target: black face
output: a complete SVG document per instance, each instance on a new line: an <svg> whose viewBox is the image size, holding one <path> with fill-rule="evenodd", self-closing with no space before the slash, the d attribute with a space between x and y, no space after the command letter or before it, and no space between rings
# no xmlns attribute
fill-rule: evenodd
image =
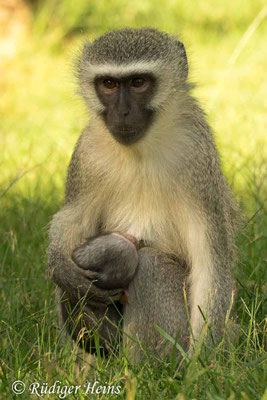
<svg viewBox="0 0 267 400"><path fill-rule="evenodd" d="M147 107L155 90L155 78L149 74L144 74L140 75L129 75L122 78L116 78L109 76L102 76L95 79L95 86L96 92L101 102L106 107L102 114L105 122L109 130L115 139L122 144L129 145L134 143L144 136L147 129L152 121L153 111Z"/></svg>

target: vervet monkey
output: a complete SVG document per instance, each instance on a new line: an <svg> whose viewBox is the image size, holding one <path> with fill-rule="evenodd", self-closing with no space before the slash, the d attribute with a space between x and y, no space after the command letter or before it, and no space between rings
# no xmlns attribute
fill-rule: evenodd
<svg viewBox="0 0 267 400"><path fill-rule="evenodd" d="M72 256L73 261L80 267L84 269L88 269L95 272L95 276L91 275L95 280L94 285L103 289L114 289L122 287L124 288L128 287L136 271L138 263L138 253L135 245L136 239L128 234L124 236L117 233L113 233L109 234L103 234L87 240L85 244L75 249Z"/></svg>
<svg viewBox="0 0 267 400"><path fill-rule="evenodd" d="M192 330L191 342L199 336L205 317L212 323L215 337L219 338L223 330L227 311L230 306L233 283L231 272L235 259L235 235L239 217L239 210L225 181L211 130L199 105L190 93L193 86L187 81L188 65L184 45L174 37L151 28L125 29L109 32L92 42L86 42L79 58L77 71L81 93L89 108L91 117L76 146L68 169L65 203L62 209L55 215L51 224L48 263L53 279L71 305L61 304L64 321L84 295L83 307L85 328L96 330L111 344L114 331L110 321L120 321L115 309L129 281L129 304L123 305L124 329L146 341L153 336L154 322L174 335L179 331L178 341L187 347L189 334L182 294L182 285L185 280L189 293L190 322ZM108 263L113 251L107 240L106 231L136 238L127 242L133 252L131 262L117 251L116 262ZM152 344L161 351L161 347L158 336ZM144 328L138 315L149 315L146 319ZM113 266L122 271L114 279ZM97 249L100 244L107 249L99 254ZM171 261L170 254L177 259ZM152 302L156 306L152 313Z"/></svg>

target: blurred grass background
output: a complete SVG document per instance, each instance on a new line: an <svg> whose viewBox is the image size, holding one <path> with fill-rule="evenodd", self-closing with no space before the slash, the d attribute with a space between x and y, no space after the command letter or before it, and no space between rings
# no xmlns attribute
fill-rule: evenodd
<svg viewBox="0 0 267 400"><path fill-rule="evenodd" d="M157 371L150 366L144 371L131 369L132 379L137 379L137 399L176 398L181 400L195 397L199 399L263 399L266 370L266 322L266 206L267 188L266 179L267 141L266 129L267 83L266 79L267 63L267 7L264 0L180 0L138 0L129 2L125 0L30 0L0 0L0 226L1 302L0 307L1 333L0 358L2 366L0 370L3 398L11 398L10 385L11 379L45 380L50 369L46 354L53 359L55 353L58 361L53 362L53 371L67 381L75 379L72 360L65 357L67 350L58 344L59 330L57 326L51 287L45 278L46 227L52 216L62 204L66 169L75 143L88 118L85 107L76 94L76 84L73 72L73 63L85 38L92 39L107 30L129 26L138 27L148 25L180 36L186 46L190 68L190 80L199 83L193 93L200 99L215 133L224 171L248 221L238 240L241 256L236 272L238 292L237 307L242 333L239 345L227 360L213 363L212 376L208 371L209 359L205 367L200 363L195 365L195 378L187 374L180 383L167 367ZM111 365L110 371L101 370L102 378L111 381L129 380L127 359ZM128 385L121 396L134 396ZM71 371L69 380L61 370Z"/></svg>

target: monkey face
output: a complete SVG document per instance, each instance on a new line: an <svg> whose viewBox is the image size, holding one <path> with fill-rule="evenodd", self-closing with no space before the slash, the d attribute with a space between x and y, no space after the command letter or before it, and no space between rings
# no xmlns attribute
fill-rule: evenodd
<svg viewBox="0 0 267 400"><path fill-rule="evenodd" d="M150 74L142 74L140 75L130 75L118 78L110 76L103 76L95 78L95 89L99 99L105 108L101 113L107 127L110 132L117 141L125 145L130 145L136 142L142 138L152 122L153 116L153 111L149 105L155 91L156 83L155 77Z"/></svg>

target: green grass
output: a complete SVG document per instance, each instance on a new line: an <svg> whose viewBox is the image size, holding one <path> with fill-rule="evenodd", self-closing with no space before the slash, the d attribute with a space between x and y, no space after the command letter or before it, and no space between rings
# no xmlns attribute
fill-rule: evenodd
<svg viewBox="0 0 267 400"><path fill-rule="evenodd" d="M267 197L266 82L267 59L266 52L267 27L266 19L260 22L232 64L231 58L245 33L264 5L264 1L241 0L223 1L141 1L132 2L115 0L100 2L88 2L79 0L72 11L67 1L46 1L46 5L34 10L34 18L27 38L13 59L6 63L1 70L0 91L1 174L0 179L0 264L1 268L0 293L0 361L0 399L12 399L11 383L17 379L25 381L26 385L36 382L53 384L57 379L66 385L84 384L87 380L121 386L121 393L117 396L92 394L89 398L166 399L232 399L267 399L266 384L266 301L267 215L264 201ZM220 346L211 353L192 360L181 376L174 361L168 365L162 360L158 366L149 361L140 367L130 366L125 353L114 359L97 359L95 369L83 372L75 370L74 356L68 343L63 344L56 317L53 287L45 278L45 255L47 244L47 224L63 202L65 172L74 145L87 119L85 107L75 93L76 89L72 71L72 62L85 36L94 36L110 28L150 25L175 33L181 33L187 48L191 68L189 77L200 84L194 93L202 102L215 133L225 173L248 221L239 238L240 260L235 272L238 291L236 310L241 328L239 344L224 351ZM80 390L77 395L70 395L66 398L86 399ZM19 399L37 398L26 391ZM42 398L58 398L46 395Z"/></svg>

